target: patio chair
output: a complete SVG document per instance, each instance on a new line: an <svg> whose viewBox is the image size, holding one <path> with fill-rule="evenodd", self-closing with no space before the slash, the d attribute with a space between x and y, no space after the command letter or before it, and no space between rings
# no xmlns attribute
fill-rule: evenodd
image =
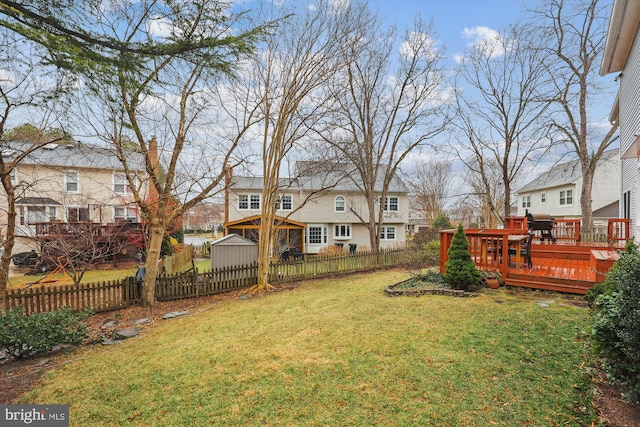
<svg viewBox="0 0 640 427"><path fill-rule="evenodd" d="M527 239L522 241L520 251L521 257L523 257L527 264L529 269L533 268L532 267L531 250L531 246L533 239L535 235L533 233L529 233ZM509 247L508 252L509 257L508 262L511 263L511 257L516 256L517 252L517 248Z"/></svg>

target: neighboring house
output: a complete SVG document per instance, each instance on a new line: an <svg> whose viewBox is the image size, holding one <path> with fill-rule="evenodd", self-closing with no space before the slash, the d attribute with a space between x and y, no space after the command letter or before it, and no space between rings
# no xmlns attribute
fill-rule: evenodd
<svg viewBox="0 0 640 427"><path fill-rule="evenodd" d="M623 218L630 218L631 222L630 233L632 237L637 236L639 222L638 217L639 208L638 187L640 180L639 160L640 156L640 30L640 3L636 0L615 0L613 4L606 44L600 71L601 76L611 73L617 73L617 80L620 86L610 117L610 122L619 122L620 144L621 172L620 206L619 215Z"/></svg>
<svg viewBox="0 0 640 427"><path fill-rule="evenodd" d="M17 225L16 230L17 241L14 253L33 246L28 241L35 236L37 223L69 223L88 222L106 224L120 221L139 222L138 206L134 204L131 189L127 183L122 165L111 151L105 148L78 143L58 144L51 143L26 156L15 168L11 178L16 190ZM5 142L1 154L5 162L11 162L14 157L23 150L27 149L32 144L16 142ZM4 235L7 223L6 210L6 195L0 193L0 224ZM141 157L136 171L139 185L146 185L144 164ZM129 159L131 164L137 155L131 152Z"/></svg>
<svg viewBox="0 0 640 427"><path fill-rule="evenodd" d="M337 168L332 171L311 166L306 162L298 162L296 178L281 180L282 193L278 196L277 207L278 235L274 244L276 248L287 246L308 253L314 254L329 246L338 245L346 251L370 246L367 224L369 220L365 197L345 171ZM258 241L258 229L261 216L263 179L259 177L228 176L227 191L227 220L225 224L225 234L235 233L253 240ZM380 247L384 248L396 246L405 242L405 232L408 219L408 188L396 175L391 183L385 200L375 202L384 204L384 213L383 224L380 231L381 238ZM376 184L376 190L380 192L381 186Z"/></svg>
<svg viewBox="0 0 640 427"><path fill-rule="evenodd" d="M409 209L407 213L407 218L406 233L408 236L412 236L419 232L428 230L432 227L426 222L428 222L423 212L419 210Z"/></svg>
<svg viewBox="0 0 640 427"><path fill-rule="evenodd" d="M557 219L576 219L581 217L580 196L583 182L582 173L579 161L576 159L553 167L522 187L517 192L517 216L524 216L528 213L537 214L548 214ZM592 204L594 225L606 225L609 218L618 218L618 209L620 190L620 161L618 149L605 151L600 161L597 165L592 186Z"/></svg>

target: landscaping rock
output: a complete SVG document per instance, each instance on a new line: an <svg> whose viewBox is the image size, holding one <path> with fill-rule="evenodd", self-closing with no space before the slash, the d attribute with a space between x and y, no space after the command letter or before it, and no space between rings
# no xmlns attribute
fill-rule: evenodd
<svg viewBox="0 0 640 427"><path fill-rule="evenodd" d="M164 319L168 319L173 318L184 315L188 315L190 311L186 310L182 310L184 311L171 312L166 314L161 318Z"/></svg>
<svg viewBox="0 0 640 427"><path fill-rule="evenodd" d="M118 322L116 320L112 320L105 323L101 326L101 329L107 329L116 326Z"/></svg>
<svg viewBox="0 0 640 427"><path fill-rule="evenodd" d="M100 343L103 345L110 345L119 344L123 342L123 340L105 339Z"/></svg>
<svg viewBox="0 0 640 427"><path fill-rule="evenodd" d="M125 329L117 331L114 334L114 339L119 340L123 340L131 338L137 336L140 332L141 330L136 328L133 328L129 329Z"/></svg>
<svg viewBox="0 0 640 427"><path fill-rule="evenodd" d="M150 322L150 319L148 318L140 318L142 319L138 319L131 322L131 324L145 324Z"/></svg>
<svg viewBox="0 0 640 427"><path fill-rule="evenodd" d="M9 354L5 351L7 350L0 350L0 361L1 361L5 360L9 358Z"/></svg>

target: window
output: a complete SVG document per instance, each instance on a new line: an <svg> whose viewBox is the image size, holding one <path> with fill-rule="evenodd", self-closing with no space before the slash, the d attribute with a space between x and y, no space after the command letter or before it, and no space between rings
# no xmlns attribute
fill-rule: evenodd
<svg viewBox="0 0 640 427"><path fill-rule="evenodd" d="M51 206L48 208L49 212L49 221L53 221L57 220L57 211L56 207L52 206Z"/></svg>
<svg viewBox="0 0 640 427"><path fill-rule="evenodd" d="M250 194L252 195L240 194L239 199L238 210L259 210L261 205L260 204L261 196L258 194Z"/></svg>
<svg viewBox="0 0 640 427"><path fill-rule="evenodd" d="M335 225L334 226L334 239L350 239L351 237L351 226L348 224L337 224Z"/></svg>
<svg viewBox="0 0 640 427"><path fill-rule="evenodd" d="M10 180L13 185L17 184L17 178L16 169L17 168L13 167L10 172Z"/></svg>
<svg viewBox="0 0 640 427"><path fill-rule="evenodd" d="M522 206L523 208L527 208L531 207L531 196L529 195L525 196L523 196L522 201Z"/></svg>
<svg viewBox="0 0 640 427"><path fill-rule="evenodd" d="M541 203L546 203L546 193L541 193L540 199L541 201Z"/></svg>
<svg viewBox="0 0 640 427"><path fill-rule="evenodd" d="M69 193L79 193L79 175L77 171L64 171L64 179L65 191Z"/></svg>
<svg viewBox="0 0 640 427"><path fill-rule="evenodd" d="M566 190L564 191L560 191L560 205L572 205L573 201L572 194L572 190Z"/></svg>
<svg viewBox="0 0 640 427"><path fill-rule="evenodd" d="M384 211L389 212L396 212L399 210L398 197L394 196L390 197L386 197L384 207Z"/></svg>
<svg viewBox="0 0 640 427"><path fill-rule="evenodd" d="M117 221L130 221L134 222L137 221L136 209L133 207L123 206L119 206L114 208L114 219Z"/></svg>
<svg viewBox="0 0 640 427"><path fill-rule="evenodd" d="M628 190L623 193L623 203L622 210L623 210L622 214L623 218L631 218L631 190Z"/></svg>
<svg viewBox="0 0 640 427"><path fill-rule="evenodd" d="M346 210L345 196L336 196L335 200L334 207L335 212L345 212Z"/></svg>
<svg viewBox="0 0 640 427"><path fill-rule="evenodd" d="M396 236L396 227L394 226L382 226L381 229L381 240L395 240Z"/></svg>
<svg viewBox="0 0 640 427"><path fill-rule="evenodd" d="M307 236L308 244L327 244L327 228L323 226L319 225L312 225L307 227Z"/></svg>
<svg viewBox="0 0 640 427"><path fill-rule="evenodd" d="M290 195L284 195L282 196L277 196L276 198L276 202L275 204L276 210L292 210L292 196Z"/></svg>
<svg viewBox="0 0 640 427"><path fill-rule="evenodd" d="M128 184L126 177L124 173L113 173L113 189L114 193L119 194L131 194L132 192L131 188Z"/></svg>
<svg viewBox="0 0 640 427"><path fill-rule="evenodd" d="M67 210L67 222L71 223L80 222L90 222L89 213L89 208L68 207Z"/></svg>

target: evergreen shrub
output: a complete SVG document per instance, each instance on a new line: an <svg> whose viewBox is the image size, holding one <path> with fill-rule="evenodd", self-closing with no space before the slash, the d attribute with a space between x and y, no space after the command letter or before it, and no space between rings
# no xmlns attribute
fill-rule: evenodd
<svg viewBox="0 0 640 427"><path fill-rule="evenodd" d="M448 253L448 259L445 265L446 270L443 276L447 283L453 288L468 291L478 290L483 285L483 281L481 273L476 267L474 262L469 252L469 245L462 226L463 225L459 225L457 230L453 237Z"/></svg>

